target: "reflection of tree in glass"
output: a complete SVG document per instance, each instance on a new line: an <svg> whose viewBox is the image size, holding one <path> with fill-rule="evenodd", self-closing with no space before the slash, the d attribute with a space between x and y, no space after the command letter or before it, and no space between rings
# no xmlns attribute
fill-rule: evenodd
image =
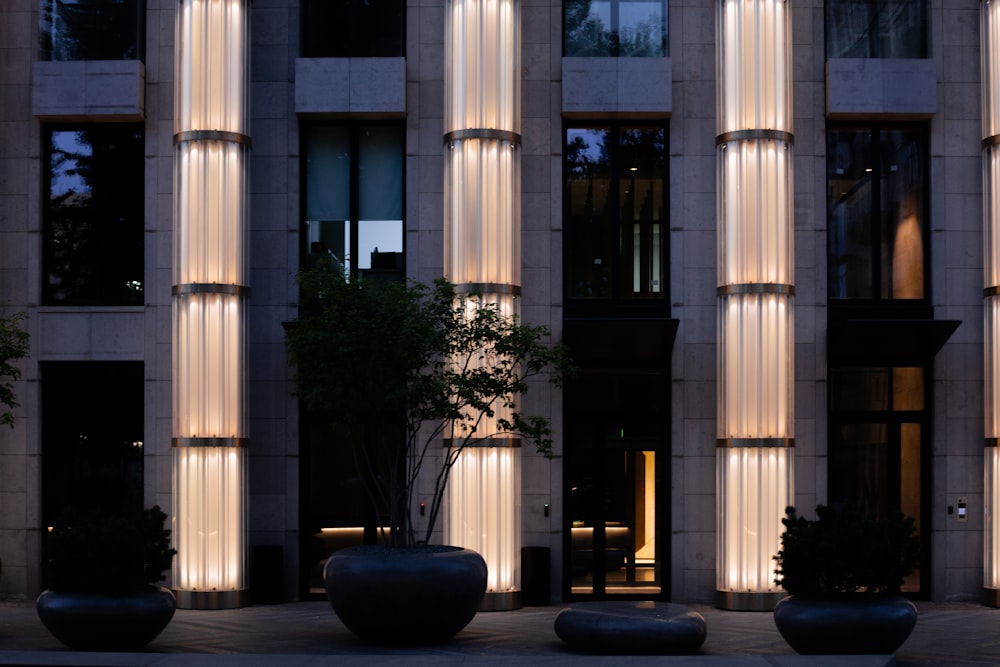
<svg viewBox="0 0 1000 667"><path fill-rule="evenodd" d="M139 37L138 32L141 0L42 0L40 34L43 57L55 61L80 60L130 60L138 58Z"/></svg>
<svg viewBox="0 0 1000 667"><path fill-rule="evenodd" d="M638 167L644 177L658 176L662 173L665 151L665 132L661 129L654 130L635 128L627 128L622 130L619 136L619 145L621 165L627 168Z"/></svg>
<svg viewBox="0 0 1000 667"><path fill-rule="evenodd" d="M142 168L143 132L139 125L106 125L74 130L52 130L49 144L48 203L45 222L44 285L46 302L89 304L141 305L144 261L143 240L144 173Z"/></svg>
<svg viewBox="0 0 1000 667"><path fill-rule="evenodd" d="M567 0L565 12L565 52L567 56L586 57L615 56L640 57L656 57L665 55L664 26L662 13L652 12L644 19L629 20L629 25L621 26L619 18L611 19L612 26L606 25L605 20L592 6L594 0ZM618 17L620 5L614 1L602 3L613 16Z"/></svg>
<svg viewBox="0 0 1000 667"><path fill-rule="evenodd" d="M591 0L567 0L565 14L566 55L583 57L604 56L611 55L613 51L613 45L611 39L611 33L597 14L591 14Z"/></svg>

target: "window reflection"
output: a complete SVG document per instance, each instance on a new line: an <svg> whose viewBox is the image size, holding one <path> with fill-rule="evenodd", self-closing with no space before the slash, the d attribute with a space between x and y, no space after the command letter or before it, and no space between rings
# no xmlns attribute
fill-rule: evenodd
<svg viewBox="0 0 1000 667"><path fill-rule="evenodd" d="M39 30L41 43L42 59L56 61L87 60L134 60L143 58L144 36L145 0L41 0Z"/></svg>
<svg viewBox="0 0 1000 667"><path fill-rule="evenodd" d="M308 57L401 57L405 55L404 43L405 27L405 4L400 0L303 0L303 56Z"/></svg>
<svg viewBox="0 0 1000 667"><path fill-rule="evenodd" d="M921 129L874 127L852 127L829 131L827 144L828 226L828 284L830 297L838 299L925 299L927 279L925 272L926 242L926 195L927 157L925 132Z"/></svg>
<svg viewBox="0 0 1000 667"><path fill-rule="evenodd" d="M47 170L45 175L46 201L44 216L43 302L81 305L141 305L143 301L144 259L143 229L144 187L143 129L141 124L96 124L71 128L49 128L46 134Z"/></svg>
<svg viewBox="0 0 1000 667"><path fill-rule="evenodd" d="M827 0L826 13L827 51L828 58L928 58L927 37L927 0Z"/></svg>
<svg viewBox="0 0 1000 667"><path fill-rule="evenodd" d="M612 299L663 298L665 291L664 279L665 169L665 130L661 127L596 127L567 129L565 152L566 196L567 292L571 299Z"/></svg>
<svg viewBox="0 0 1000 667"><path fill-rule="evenodd" d="M342 126L316 125L306 130L306 236L309 254L332 254L343 263L346 272L362 272L367 275L403 278L403 129L399 126Z"/></svg>
<svg viewBox="0 0 1000 667"><path fill-rule="evenodd" d="M666 3L662 0L568 0L565 4L565 55L580 57L666 57L667 33Z"/></svg>

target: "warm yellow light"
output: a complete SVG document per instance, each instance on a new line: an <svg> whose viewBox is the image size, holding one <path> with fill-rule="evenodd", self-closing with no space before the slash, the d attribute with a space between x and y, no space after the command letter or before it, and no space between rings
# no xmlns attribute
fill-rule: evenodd
<svg viewBox="0 0 1000 667"><path fill-rule="evenodd" d="M450 0L446 9L445 82L445 133L465 128L492 128L520 133L520 16L518 0Z"/></svg>
<svg viewBox="0 0 1000 667"><path fill-rule="evenodd" d="M1000 135L1000 4L994 0L985 0L980 3L981 17L980 27L981 31L981 76L982 88L981 101L982 107L983 137L991 137Z"/></svg>
<svg viewBox="0 0 1000 667"><path fill-rule="evenodd" d="M468 447L461 452L451 472L446 517L446 543L472 549L484 557L488 567L487 593L504 593L520 590L520 570L519 565L521 540L520 521L520 447Z"/></svg>
<svg viewBox="0 0 1000 667"><path fill-rule="evenodd" d="M174 572L174 588L197 592L233 591L246 588L246 571L244 559L246 552L246 494L243 482L246 462L244 449L236 447L175 447L174 452L176 470L174 494L175 507L173 532L174 544L178 551Z"/></svg>
<svg viewBox="0 0 1000 667"><path fill-rule="evenodd" d="M777 552L785 507L792 501L792 445L794 434L794 301L791 26L789 4L784 0L717 0L717 85L718 299L717 434L721 445L717 454L717 497L720 510L717 537L717 586L721 606L737 609L762 609L774 604L768 595L775 592L773 555Z"/></svg>
<svg viewBox="0 0 1000 667"><path fill-rule="evenodd" d="M174 437L226 438L247 437L245 368L246 364L245 315L243 301L239 296L209 293L175 296L174 307Z"/></svg>
<svg viewBox="0 0 1000 667"><path fill-rule="evenodd" d="M717 483L720 489L725 489L719 509L717 549L717 590L736 593L767 593L780 591L774 582L776 562L772 559L780 547L781 519L793 496L790 470L792 463L792 449L781 447L736 447L717 449Z"/></svg>
<svg viewBox="0 0 1000 667"><path fill-rule="evenodd" d="M177 148L174 189L177 196L176 224L174 250L174 284L209 283L244 285L248 283L248 242L245 222L247 215L247 154L245 146L221 141L192 141L181 143Z"/></svg>
<svg viewBox="0 0 1000 667"><path fill-rule="evenodd" d="M718 262L719 284L763 283L794 284L792 227L789 223L793 210L792 196L793 190L790 151L785 141L754 139L724 143L718 147L718 182L720 191L718 216L719 254Z"/></svg>
<svg viewBox="0 0 1000 667"><path fill-rule="evenodd" d="M718 438L792 438L794 420L793 397L793 329L791 299L787 295L765 294L735 294L721 298L718 353Z"/></svg>
<svg viewBox="0 0 1000 667"><path fill-rule="evenodd" d="M247 134L249 63L248 51L249 15L246 9L247 0L178 0L175 40L175 106L174 110L175 132L197 130L214 130Z"/></svg>
<svg viewBox="0 0 1000 667"><path fill-rule="evenodd" d="M786 0L717 0L719 4L718 29L718 120L719 134L748 129L773 129L791 131L792 127L790 5Z"/></svg>
<svg viewBox="0 0 1000 667"><path fill-rule="evenodd" d="M173 579L180 607L210 608L243 605L246 586L246 466L244 450L248 433L246 362L247 298L249 293L247 180L249 60L249 0L178 0L175 21L174 127L175 131L173 290L173 329L174 543L177 550Z"/></svg>
<svg viewBox="0 0 1000 667"><path fill-rule="evenodd" d="M1000 335L1000 1L985 0L980 3L981 17L981 88L983 150L982 167L983 172L984 310L984 490L984 582L986 604L1000 607L1000 446Z"/></svg>
<svg viewBox="0 0 1000 667"><path fill-rule="evenodd" d="M446 149L445 172L445 224L444 247L446 271L449 279L456 284L485 283L520 285L521 247L520 238L521 180L519 151L508 142L495 139L468 139L455 141Z"/></svg>

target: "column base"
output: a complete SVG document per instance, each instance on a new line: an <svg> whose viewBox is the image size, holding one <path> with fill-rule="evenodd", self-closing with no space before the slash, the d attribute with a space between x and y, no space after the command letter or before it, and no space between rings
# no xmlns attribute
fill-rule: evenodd
<svg viewBox="0 0 1000 667"><path fill-rule="evenodd" d="M208 610L234 609L249 606L250 602L249 590L245 589L222 591L196 591L173 589L177 604L179 609Z"/></svg>
<svg viewBox="0 0 1000 667"><path fill-rule="evenodd" d="M716 590L716 607L723 610L744 611L773 611L776 604L787 594L783 591L773 592L746 592L722 591Z"/></svg>
<svg viewBox="0 0 1000 667"><path fill-rule="evenodd" d="M990 588L983 588L983 603L984 605L996 608L1000 608L1000 589Z"/></svg>
<svg viewBox="0 0 1000 667"><path fill-rule="evenodd" d="M487 592L480 606L477 611L508 611L522 608L522 599L520 589L515 591L497 592Z"/></svg>

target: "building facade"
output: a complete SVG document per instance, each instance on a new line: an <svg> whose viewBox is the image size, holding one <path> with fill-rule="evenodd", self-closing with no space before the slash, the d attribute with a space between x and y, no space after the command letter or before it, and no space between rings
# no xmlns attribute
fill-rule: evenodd
<svg viewBox="0 0 1000 667"><path fill-rule="evenodd" d="M318 594L317 568L330 549L365 535L358 479L329 424L299 407L281 325L297 316L296 271L318 253L332 253L358 272L431 281L445 273L446 221L458 181L450 180L455 140L504 140L519 158L519 185L502 193L520 225L520 316L569 346L579 371L563 390L538 383L526 401L553 422L556 458L521 452L520 543L551 570L547 579L521 562L522 587L543 586L550 600L628 596L751 608L743 594L775 593L766 565L777 548L781 503L809 512L817 503L852 502L877 515L899 510L916 518L923 547L921 568L905 587L914 596L938 600L982 599L988 562L984 468L991 455L984 324L984 241L991 181L983 176L989 68L983 67L990 2L947 0L884 3L873 0L511 0L519 29L496 62L517 66L519 105L457 84L454 65L472 52L446 49L457 33L474 46L489 39L451 20L459 0L389 0L361 5L311 0L6 0L0 14L0 308L27 312L32 351L19 382L15 428L0 430L0 595L32 597L42 589L41 546L46 524L67 504L108 508L157 504L184 522L176 450L208 444L241 451L243 546L247 564L240 587L289 601ZM177 425L212 400L197 394L216 379L178 374L174 348L191 331L181 311L206 294L240 309L239 425L224 433ZM188 219L217 215L244 221L240 238L206 236L179 250ZM456 101L472 99L513 126L455 126ZM199 274L201 252L240 268L232 281ZM237 120L198 125L198 104ZM184 22L205 4L204 22ZM234 157L211 162L212 149Z"/></svg>

